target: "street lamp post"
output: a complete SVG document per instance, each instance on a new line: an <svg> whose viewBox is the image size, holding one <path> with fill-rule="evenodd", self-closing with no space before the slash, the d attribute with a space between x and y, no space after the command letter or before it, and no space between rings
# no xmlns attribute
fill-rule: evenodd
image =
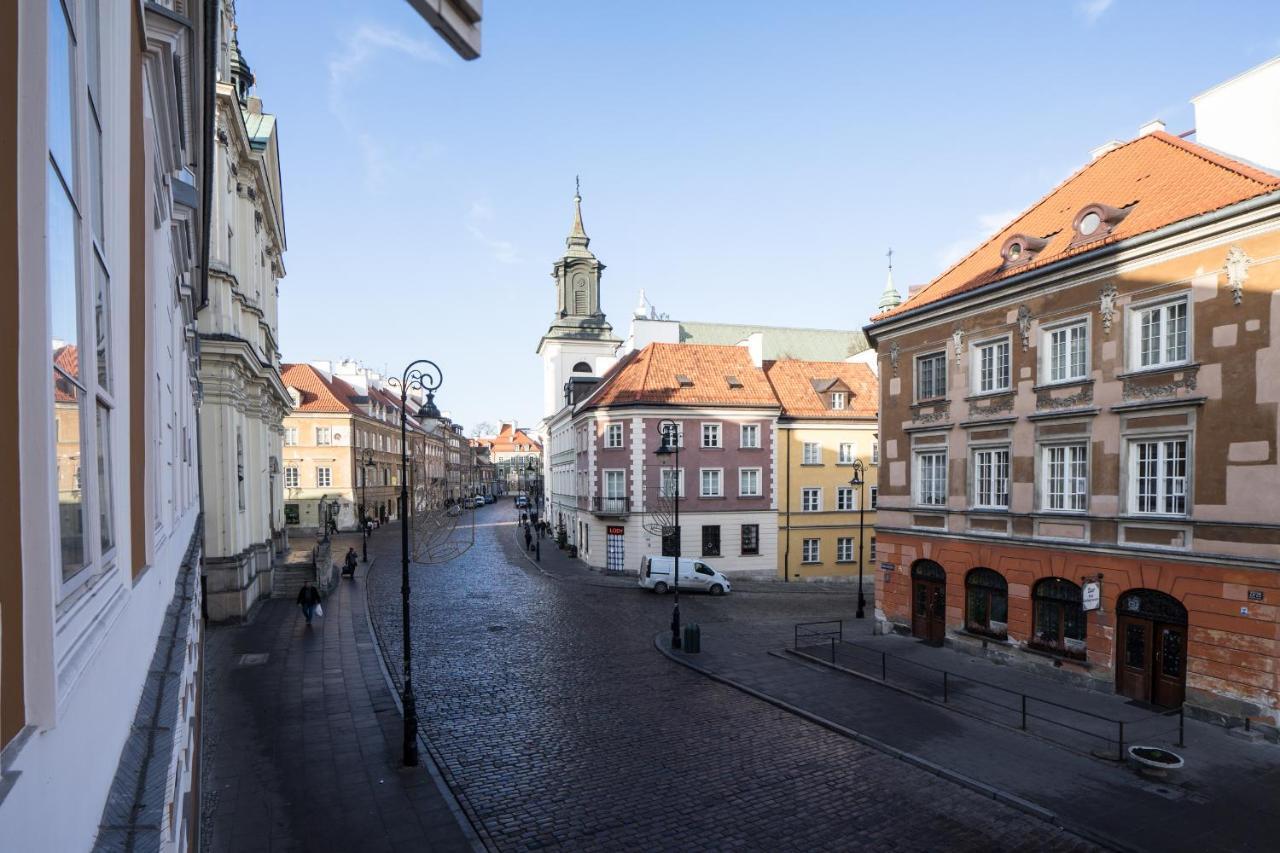
<svg viewBox="0 0 1280 853"><path fill-rule="evenodd" d="M362 534L362 554L363 562L367 563L368 520L367 487L368 470L375 465L373 458L373 452L371 448L365 448L362 455L361 498L361 505L360 522Z"/></svg>
<svg viewBox="0 0 1280 853"><path fill-rule="evenodd" d="M664 420L659 423L661 442L656 454L663 456L674 453L674 475L672 479L674 495L674 527L675 549L673 569L673 581L674 601L671 625L671 649L681 649L679 598L679 561L681 553L681 533L679 521L680 482L679 451L679 424L671 420Z"/></svg>
<svg viewBox="0 0 1280 853"><path fill-rule="evenodd" d="M864 618L865 600L863 588L864 542L864 520L865 504L864 500L865 484L864 473L866 468L860 460L855 459L853 463L853 477L849 484L858 488L859 520L858 551L858 597L855 617L859 619Z"/></svg>
<svg viewBox="0 0 1280 853"><path fill-rule="evenodd" d="M430 433L441 416L434 402L434 393L442 383L442 371L430 360L420 359L409 364L398 381L392 377L387 384L400 385L400 449L401 453L400 510L402 557L402 624L403 684L402 701L404 717L403 744L403 765L416 767L419 762L417 742L417 718L415 694L412 686L409 554L409 530L410 518L407 469L408 465L407 438L407 393L414 389L426 391L426 401L415 416L426 432Z"/></svg>

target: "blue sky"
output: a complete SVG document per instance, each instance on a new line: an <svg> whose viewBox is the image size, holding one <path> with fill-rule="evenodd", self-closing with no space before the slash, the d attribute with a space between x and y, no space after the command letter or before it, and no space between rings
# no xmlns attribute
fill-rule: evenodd
<svg viewBox="0 0 1280 853"><path fill-rule="evenodd" d="M534 350L555 306L550 271L570 226L574 174L581 174L585 226L603 264L602 305L621 337L641 287L659 309L678 319L845 328L864 325L885 282L885 250L892 245L898 286L926 282L1087 160L1089 150L1112 138L1129 139L1147 119L1163 118L1175 134L1193 127L1189 97L1280 52L1280 20L1272 4L1107 0L895 3L638 0L486 0L482 58L463 63L402 0L239 0L240 40L267 110L279 116L288 249L281 289L280 343L287 361L352 357L396 371L414 357L433 358L446 372L440 404L466 425L512 417L531 425L541 416L540 368Z"/></svg>

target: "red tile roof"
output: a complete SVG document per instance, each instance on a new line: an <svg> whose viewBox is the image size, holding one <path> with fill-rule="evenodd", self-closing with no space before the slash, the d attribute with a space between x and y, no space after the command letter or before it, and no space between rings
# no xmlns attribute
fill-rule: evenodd
<svg viewBox="0 0 1280 853"><path fill-rule="evenodd" d="M1163 132L1155 132L1128 142L1084 166L1009 224L900 305L873 318L876 322L1032 269L1034 269L1280 189L1280 177L1230 159L1207 148ZM1085 206L1099 202L1128 212L1103 239L1074 245L1073 219ZM1006 268L1000 251L1008 237L1020 234L1049 241L1030 262Z"/></svg>
<svg viewBox="0 0 1280 853"><path fill-rule="evenodd" d="M777 400L762 370L754 365L747 348L736 346L653 343L641 350L628 354L607 373L585 404L585 408L645 404L776 407Z"/></svg>
<svg viewBox="0 0 1280 853"><path fill-rule="evenodd" d="M778 399L784 417L824 418L877 417L879 396L878 379L868 364L841 362L814 362L795 360L781 360L764 362L764 372ZM849 389L850 398L844 410L832 410L814 386L816 380L824 387L835 381L831 388L839 389L841 384Z"/></svg>
<svg viewBox="0 0 1280 853"><path fill-rule="evenodd" d="M525 430L510 423L503 423L497 435L495 436L476 439L477 442L484 442L496 453L512 453L533 451L540 452L542 447L538 440Z"/></svg>
<svg viewBox="0 0 1280 853"><path fill-rule="evenodd" d="M68 344L57 348L53 352L53 364L70 377L79 379L79 367L78 346ZM55 402L64 403L73 403L78 401L79 393L74 384L61 376L55 370L54 377Z"/></svg>
<svg viewBox="0 0 1280 853"><path fill-rule="evenodd" d="M301 397L300 404L293 409L297 412L330 413L365 415L356 405L350 399L358 396L354 388L338 377L328 377L310 364L282 364L282 379L285 385L298 390Z"/></svg>

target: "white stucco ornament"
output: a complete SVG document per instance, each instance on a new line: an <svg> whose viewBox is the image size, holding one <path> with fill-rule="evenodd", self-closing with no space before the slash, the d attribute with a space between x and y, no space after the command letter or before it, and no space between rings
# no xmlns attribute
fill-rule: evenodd
<svg viewBox="0 0 1280 853"><path fill-rule="evenodd" d="M1107 284L1100 292L1100 310L1104 332L1109 335L1111 331L1113 319L1115 311L1115 301L1118 294L1117 287L1113 284Z"/></svg>
<svg viewBox="0 0 1280 853"><path fill-rule="evenodd" d="M957 329L953 331L952 337L955 353L957 367L961 366L963 349L963 330Z"/></svg>
<svg viewBox="0 0 1280 853"><path fill-rule="evenodd" d="M1227 253L1224 265L1228 286L1231 290L1234 304L1238 305L1242 304L1244 285L1248 277L1248 268L1252 261L1246 253L1238 246L1232 246Z"/></svg>
<svg viewBox="0 0 1280 853"><path fill-rule="evenodd" d="M1021 341L1022 351L1027 351L1029 344L1031 317L1030 309L1025 305L1021 305L1018 309L1017 320Z"/></svg>

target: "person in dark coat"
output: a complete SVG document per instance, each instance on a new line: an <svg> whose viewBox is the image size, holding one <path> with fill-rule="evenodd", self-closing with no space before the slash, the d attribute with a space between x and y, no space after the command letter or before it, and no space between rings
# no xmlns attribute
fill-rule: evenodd
<svg viewBox="0 0 1280 853"><path fill-rule="evenodd" d="M354 576L358 563L359 559L353 547L350 547L344 559L344 574Z"/></svg>
<svg viewBox="0 0 1280 853"><path fill-rule="evenodd" d="M532 536L531 530L527 524L524 527L524 538L526 546L526 550L531 550Z"/></svg>
<svg viewBox="0 0 1280 853"><path fill-rule="evenodd" d="M308 625L310 625L317 606L321 601L321 597L318 590L311 581L308 581L299 592L297 599L297 604L302 608Z"/></svg>

